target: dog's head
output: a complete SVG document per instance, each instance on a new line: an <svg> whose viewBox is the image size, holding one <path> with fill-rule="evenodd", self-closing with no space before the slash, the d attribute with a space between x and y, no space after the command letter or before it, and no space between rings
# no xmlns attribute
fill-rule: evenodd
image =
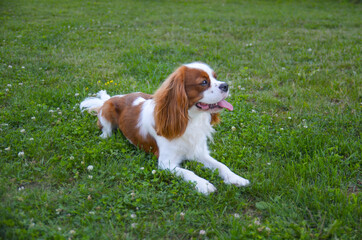
<svg viewBox="0 0 362 240"><path fill-rule="evenodd" d="M228 84L224 82L218 81L215 73L207 64L199 62L194 63L186 64L180 67L168 77L168 78L154 94L155 104L155 121L157 134L164 137L171 139L181 136L185 131L189 120L188 109L193 108L200 112L207 112L214 115L224 108L233 111L233 106L225 100L229 92Z"/></svg>

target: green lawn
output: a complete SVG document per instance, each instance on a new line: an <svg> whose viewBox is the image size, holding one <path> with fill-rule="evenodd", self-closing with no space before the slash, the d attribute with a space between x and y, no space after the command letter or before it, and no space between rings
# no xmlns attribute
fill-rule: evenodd
<svg viewBox="0 0 362 240"><path fill-rule="evenodd" d="M362 123L361 39L362 7L357 1L149 1L14 0L0 1L0 239L281 239L361 239L361 195ZM157 159L133 147L120 133L107 140L100 139L95 117L80 112L79 103L86 97L104 89L112 95L137 91L152 93L169 74L181 64L201 60L215 69L219 78L232 86L230 99L235 111L222 113L222 123L215 127L217 131L210 145L212 156L229 166L231 170L251 181L251 186L244 188L224 185L218 175L193 162L187 162L183 165L212 182L218 189L217 193L205 196L196 192L192 185L167 172L157 170Z"/></svg>

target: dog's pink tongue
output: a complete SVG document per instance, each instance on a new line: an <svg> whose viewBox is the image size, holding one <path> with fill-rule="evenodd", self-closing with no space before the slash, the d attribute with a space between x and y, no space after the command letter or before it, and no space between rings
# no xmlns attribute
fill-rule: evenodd
<svg viewBox="0 0 362 240"><path fill-rule="evenodd" d="M220 107L228 109L229 111L233 111L233 107L230 103L225 100L221 100L223 101L218 102L218 104Z"/></svg>

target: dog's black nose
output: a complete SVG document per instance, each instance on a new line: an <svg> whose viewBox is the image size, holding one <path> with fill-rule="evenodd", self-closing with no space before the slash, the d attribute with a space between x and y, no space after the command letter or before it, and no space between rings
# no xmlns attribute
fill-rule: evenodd
<svg viewBox="0 0 362 240"><path fill-rule="evenodd" d="M228 87L229 87L227 83L223 83L219 86L219 90L220 88L223 92L227 92L228 91Z"/></svg>

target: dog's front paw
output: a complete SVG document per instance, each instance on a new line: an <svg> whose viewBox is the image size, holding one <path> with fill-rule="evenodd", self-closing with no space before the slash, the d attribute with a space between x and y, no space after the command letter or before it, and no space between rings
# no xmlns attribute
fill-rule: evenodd
<svg viewBox="0 0 362 240"><path fill-rule="evenodd" d="M228 184L232 184L238 186L238 187L243 186L248 186L250 184L249 180L243 178L233 173L231 174L229 174L224 180L225 183Z"/></svg>
<svg viewBox="0 0 362 240"><path fill-rule="evenodd" d="M196 188L197 191L206 195L208 195L208 194L216 191L217 189L214 187L215 186L206 180L202 180L204 181L198 181L195 188Z"/></svg>

